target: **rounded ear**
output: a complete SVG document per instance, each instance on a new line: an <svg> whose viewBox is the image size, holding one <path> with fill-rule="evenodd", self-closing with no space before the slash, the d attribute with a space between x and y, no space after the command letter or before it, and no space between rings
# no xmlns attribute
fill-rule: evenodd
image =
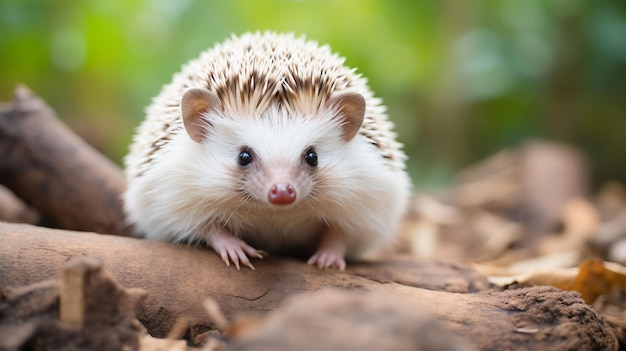
<svg viewBox="0 0 626 351"><path fill-rule="evenodd" d="M338 117L342 120L341 126L343 131L342 136L345 141L349 141L352 140L359 130L363 122L364 118L366 104L364 99L360 94L354 93L344 93L331 97L330 102L331 106L335 106L339 113Z"/></svg>
<svg viewBox="0 0 626 351"><path fill-rule="evenodd" d="M206 126L210 124L206 119L203 119L203 114L210 111L223 111L223 105L216 94L206 89L200 88L193 88L185 91L181 99L181 113L185 129L191 139L197 142L201 142L206 135Z"/></svg>

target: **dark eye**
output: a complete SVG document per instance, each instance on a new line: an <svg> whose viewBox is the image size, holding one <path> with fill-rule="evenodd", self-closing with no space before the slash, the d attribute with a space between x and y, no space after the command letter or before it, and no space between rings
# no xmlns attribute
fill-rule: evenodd
<svg viewBox="0 0 626 351"><path fill-rule="evenodd" d="M238 157L238 162L240 166L245 166L251 163L252 161L252 156L251 152L248 148L244 148L240 153Z"/></svg>
<svg viewBox="0 0 626 351"><path fill-rule="evenodd" d="M317 154L313 148L311 148L307 150L304 157L306 162L311 166L314 167L318 165L318 158Z"/></svg>

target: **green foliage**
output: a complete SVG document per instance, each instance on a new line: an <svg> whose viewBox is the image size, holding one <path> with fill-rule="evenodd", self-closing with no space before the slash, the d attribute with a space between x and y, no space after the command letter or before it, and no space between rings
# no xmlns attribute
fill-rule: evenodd
<svg viewBox="0 0 626 351"><path fill-rule="evenodd" d="M241 0L202 1L198 0L80 1L0 0L0 99L7 101L15 85L22 81L43 96L67 122L119 163L126 152L134 127L143 117L143 109L184 62L233 33L258 30L291 31L329 45L370 80L373 90L385 101L411 158L410 171L418 185L441 184L448 180L459 167L531 137L545 137L577 144L591 155L599 179L614 178L626 180L626 2L597 0L543 0L405 1L361 0L329 1Z"/></svg>

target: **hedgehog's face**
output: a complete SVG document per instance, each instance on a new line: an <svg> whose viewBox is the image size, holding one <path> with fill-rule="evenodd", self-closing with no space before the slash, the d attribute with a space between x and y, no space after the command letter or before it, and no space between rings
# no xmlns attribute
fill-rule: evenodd
<svg viewBox="0 0 626 351"><path fill-rule="evenodd" d="M185 126L191 138L202 144L205 152L217 157L233 179L234 191L251 206L266 208L285 209L301 206L315 208L318 204L316 194L323 190L325 177L342 162L343 150L359 129L362 118L362 112L356 128L346 120L336 106L332 105L327 109L309 115L288 113L284 108L271 107L260 115L245 115L226 112L221 109L206 109L200 114L204 124L199 132L186 121ZM183 118L185 113L183 103Z"/></svg>
<svg viewBox="0 0 626 351"><path fill-rule="evenodd" d="M220 159L226 170L232 177L235 192L255 206L285 209L306 204L311 201L315 201L315 194L329 168L338 161L336 157L345 143L341 138L341 127L337 121L329 116L318 116L321 118L308 118L304 116L291 116L283 110L270 109L261 116L211 116L211 124L203 146L207 153L212 153Z"/></svg>

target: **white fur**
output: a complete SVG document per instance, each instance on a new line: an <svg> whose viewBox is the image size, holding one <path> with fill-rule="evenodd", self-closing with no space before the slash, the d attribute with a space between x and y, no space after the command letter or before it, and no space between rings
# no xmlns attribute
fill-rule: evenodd
<svg viewBox="0 0 626 351"><path fill-rule="evenodd" d="M389 241L396 230L405 208L409 191L409 182L405 173L389 169L366 138L358 135L348 143L341 139L341 129L331 110L316 116L293 116L282 110L271 109L261 116L210 116L212 126L204 144L195 143L184 133L179 133L171 142L167 153L155 161L149 172L131 181L125 197L126 209L138 230L150 239L194 242L205 241L209 225L215 224L225 226L235 235L245 240L261 244L258 248L274 251L295 245L308 245L322 229L324 224L340 228L345 235L349 256L357 256L367 249ZM254 172L252 179L246 180L248 188L257 201L247 201L233 190L232 172L241 173L236 157L244 144L254 150L256 157L253 162L261 162L264 172ZM295 186L297 195L296 203L287 206L270 204L266 198L272 183L287 180ZM303 151L313 145L320 159L316 172L324 173L324 187L316 190L316 194L311 193L315 187L307 173L301 172Z"/></svg>
<svg viewBox="0 0 626 351"><path fill-rule="evenodd" d="M169 241L206 242L210 227L224 226L232 233L259 249L274 251L300 245L310 245L326 226L337 228L344 234L348 257L356 257L365 251L390 241L397 229L408 202L410 183L404 168L404 156L379 99L374 98L364 79L342 65L343 59L330 52L329 48L291 35L253 33L232 39L206 52L185 66L170 85L166 85L147 110L148 116L139 128L126 160L128 188L123 198L128 219L145 238ZM205 142L196 144L185 132L180 118L180 98L185 90L195 87L228 92L222 99L225 111L205 116L210 121ZM343 141L338 113L325 105L331 95L347 91L359 93L366 99L365 120L358 134L349 142ZM296 202L288 205L271 205L266 194L275 182L289 181L296 189ZM242 146L248 146L254 151L257 168L251 173L238 168L237 158ZM298 96L299 84L291 74L300 74L299 79L320 79L316 74L324 73L324 91L304 91ZM302 156L309 146L314 147L318 155L317 177L309 174ZM267 72L271 86L257 87L250 82L250 65ZM238 75L240 84L255 87L248 96L240 94L238 89L222 90L231 77ZM278 99L276 92L282 90L294 94ZM248 196L236 190L240 185ZM253 47L249 52L241 48Z"/></svg>

